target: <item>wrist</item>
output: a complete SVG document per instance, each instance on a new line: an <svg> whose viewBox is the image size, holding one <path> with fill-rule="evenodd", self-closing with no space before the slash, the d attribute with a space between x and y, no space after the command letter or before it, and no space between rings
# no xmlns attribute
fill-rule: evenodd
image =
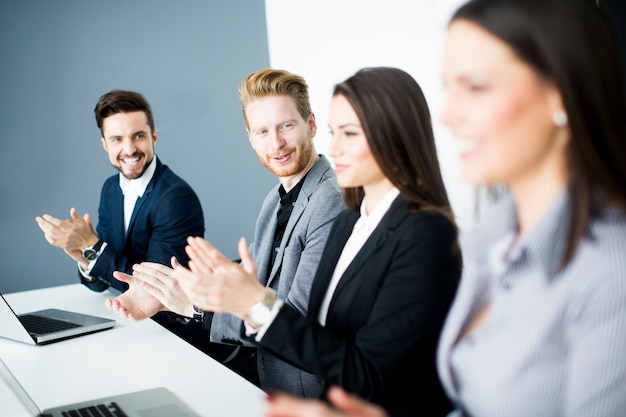
<svg viewBox="0 0 626 417"><path fill-rule="evenodd" d="M265 288L265 291L262 299L261 299L250 308L245 319L252 327L260 327L270 321L272 311L277 299L277 294L272 288Z"/></svg>
<svg viewBox="0 0 626 417"><path fill-rule="evenodd" d="M99 280L95 277L91 277L87 271L88 268L88 263L87 263L83 260L79 261L78 260L78 265L80 276L81 274L81 279L83 283L93 283ZM87 266L84 266L83 264L84 262Z"/></svg>
<svg viewBox="0 0 626 417"><path fill-rule="evenodd" d="M98 237L99 236L94 236L93 238L89 239L84 248L82 249L84 249L95 246L100 240Z"/></svg>

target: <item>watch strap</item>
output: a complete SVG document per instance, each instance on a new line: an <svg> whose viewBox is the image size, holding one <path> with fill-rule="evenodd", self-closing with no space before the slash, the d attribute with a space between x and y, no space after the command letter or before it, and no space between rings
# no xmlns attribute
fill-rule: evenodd
<svg viewBox="0 0 626 417"><path fill-rule="evenodd" d="M102 246L104 242L103 241L99 239L92 247L92 248L95 252L99 252L99 251Z"/></svg>

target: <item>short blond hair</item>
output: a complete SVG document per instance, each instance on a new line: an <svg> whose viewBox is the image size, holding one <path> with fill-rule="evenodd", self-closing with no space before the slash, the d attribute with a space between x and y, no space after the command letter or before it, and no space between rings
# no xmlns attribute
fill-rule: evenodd
<svg viewBox="0 0 626 417"><path fill-rule="evenodd" d="M255 100L269 96L288 96L292 98L301 117L306 121L312 113L307 84L303 77L284 70L267 68L251 73L240 82L238 90L245 124L247 129L249 129L249 124L246 115L246 108L249 103Z"/></svg>

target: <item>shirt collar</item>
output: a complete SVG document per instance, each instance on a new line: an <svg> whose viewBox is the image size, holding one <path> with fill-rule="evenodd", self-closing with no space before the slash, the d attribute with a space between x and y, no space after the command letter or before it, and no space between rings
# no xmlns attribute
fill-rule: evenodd
<svg viewBox="0 0 626 417"><path fill-rule="evenodd" d="M564 253L567 240L567 236L570 226L570 219L571 215L568 203L568 193L564 189L555 199L544 215L532 230L530 230L520 243L522 244L531 260L542 266L546 272L548 277L552 277L556 276L558 270Z"/></svg>
<svg viewBox="0 0 626 417"><path fill-rule="evenodd" d="M281 206L284 206L288 204L295 204L301 190L306 177L306 173L305 176L288 192L286 192L282 184L279 186L279 190L280 202Z"/></svg>
<svg viewBox="0 0 626 417"><path fill-rule="evenodd" d="M362 226L366 226L371 229L375 228L389 209L395 199L401 192L395 187L389 190L368 216L366 210L366 197L363 198L360 208L360 217L358 221Z"/></svg>
<svg viewBox="0 0 626 417"><path fill-rule="evenodd" d="M501 255L506 256L509 262L526 256L530 262L541 267L545 272L547 277L554 277L559 267L564 251L570 216L568 205L568 192L564 189L554 200L543 216L531 230L517 242L513 244L518 228L517 213L513 198L510 194L504 195L484 217L477 222L475 226L463 236L461 246L469 257L488 263L490 258Z"/></svg>
<svg viewBox="0 0 626 417"><path fill-rule="evenodd" d="M123 176L123 175L120 171L119 176L119 182L121 190L124 195L131 194L137 195L138 197L142 197L146 189L154 174L156 167L156 162L157 158L155 156L142 176L138 178L130 180Z"/></svg>

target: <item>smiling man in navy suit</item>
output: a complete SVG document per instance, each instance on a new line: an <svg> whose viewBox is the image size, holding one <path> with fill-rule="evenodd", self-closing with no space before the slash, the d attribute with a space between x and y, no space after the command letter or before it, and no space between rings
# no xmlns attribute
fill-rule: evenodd
<svg viewBox="0 0 626 417"><path fill-rule="evenodd" d="M169 265L172 255L182 264L187 264L188 258L184 250L187 236L203 236L205 230L203 212L200 202L194 190L155 155L155 146L158 137L150 104L142 95L134 91L114 90L101 96L94 110L96 121L102 135L101 142L111 164L120 173L107 179L102 188L98 216L98 226L94 228L90 214L80 215L74 207L70 211L71 218L64 220L45 214L35 219L49 243L62 249L77 262L80 281L91 290L100 292L110 288L124 292L129 285L114 278L113 271L124 271L130 274L134 264L147 261ZM197 337L201 340L206 340L206 332L198 326L182 324L166 313L159 313L152 317L159 323L187 339Z"/></svg>

